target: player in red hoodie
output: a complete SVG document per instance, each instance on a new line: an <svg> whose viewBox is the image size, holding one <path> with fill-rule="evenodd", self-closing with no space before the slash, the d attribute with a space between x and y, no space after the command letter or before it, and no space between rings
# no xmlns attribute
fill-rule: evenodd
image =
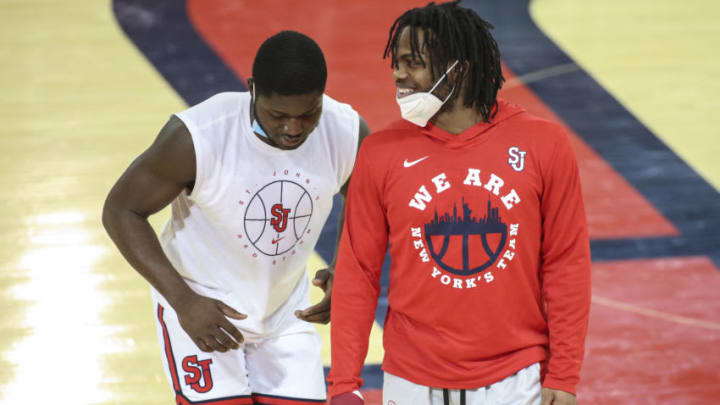
<svg viewBox="0 0 720 405"><path fill-rule="evenodd" d="M407 405L444 404L576 404L575 390L583 357L590 301L590 251L577 164L567 135L559 125L534 117L519 107L496 98L503 81L498 48L489 31L492 27L475 13L453 2L411 9L394 22L384 56L392 57L393 77L397 85L397 101L404 119L368 137L361 147L351 182L334 284L331 315L332 360L329 378L332 405L362 404L360 378L380 288L381 266L389 243L392 262L388 295L389 308L384 328L384 371L383 404Z"/></svg>

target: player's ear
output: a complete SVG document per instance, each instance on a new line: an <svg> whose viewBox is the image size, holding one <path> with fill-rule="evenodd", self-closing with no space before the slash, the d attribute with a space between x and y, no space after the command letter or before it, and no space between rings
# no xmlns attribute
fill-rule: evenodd
<svg viewBox="0 0 720 405"><path fill-rule="evenodd" d="M452 82L455 83L458 77L464 72L468 72L469 70L469 61L459 61L455 67L450 71L448 79ZM451 62L448 66L448 69L452 64Z"/></svg>

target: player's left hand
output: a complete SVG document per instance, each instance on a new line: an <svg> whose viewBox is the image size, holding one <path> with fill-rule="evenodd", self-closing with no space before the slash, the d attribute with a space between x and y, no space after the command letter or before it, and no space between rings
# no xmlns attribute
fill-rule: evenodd
<svg viewBox="0 0 720 405"><path fill-rule="evenodd" d="M295 314L298 318L309 322L325 324L329 323L330 319L331 294L332 290L334 269L329 268L320 270L316 274L312 282L316 286L322 288L325 293L323 299L318 303L304 310L299 310L295 311Z"/></svg>
<svg viewBox="0 0 720 405"><path fill-rule="evenodd" d="M541 394L542 398L541 401L541 405L577 405L577 399L575 395L569 393L564 391L547 388L542 388Z"/></svg>

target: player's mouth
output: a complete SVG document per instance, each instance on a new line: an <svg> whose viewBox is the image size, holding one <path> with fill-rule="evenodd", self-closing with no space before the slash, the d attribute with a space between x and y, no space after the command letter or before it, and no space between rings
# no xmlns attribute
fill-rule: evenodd
<svg viewBox="0 0 720 405"><path fill-rule="evenodd" d="M398 87L397 90L396 96L398 99L401 98L406 97L414 93L414 89L402 87Z"/></svg>
<svg viewBox="0 0 720 405"><path fill-rule="evenodd" d="M280 136L281 141L285 147L296 147L300 145L303 141L305 137L301 134L297 135L292 135L284 134Z"/></svg>

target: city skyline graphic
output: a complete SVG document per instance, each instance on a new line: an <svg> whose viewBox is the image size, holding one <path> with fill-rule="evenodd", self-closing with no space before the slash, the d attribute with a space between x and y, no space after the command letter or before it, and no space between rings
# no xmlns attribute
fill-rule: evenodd
<svg viewBox="0 0 720 405"><path fill-rule="evenodd" d="M457 275L472 275L484 270L495 262L505 245L507 237L507 226L500 217L499 208L494 207L488 199L486 216L473 216L473 211L462 197L461 204L461 212L459 216L457 203L453 204L452 215L448 212L443 215L438 214L437 207L432 221L424 225L425 238L431 255L438 265L447 271ZM456 268L445 258L452 241L461 243L461 252L462 268ZM477 235L482 243L482 253L478 247L471 250L470 242L473 235ZM499 235L499 243L492 247L488 236L493 234ZM437 252L432 240L442 238L442 242ZM480 265L475 266L474 262L482 260Z"/></svg>

